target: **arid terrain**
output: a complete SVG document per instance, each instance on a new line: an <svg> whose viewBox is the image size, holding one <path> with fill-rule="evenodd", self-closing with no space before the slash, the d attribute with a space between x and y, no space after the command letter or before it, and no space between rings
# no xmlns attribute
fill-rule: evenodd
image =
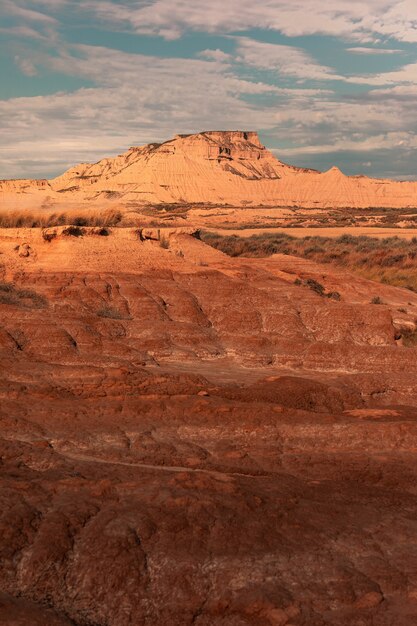
<svg viewBox="0 0 417 626"><path fill-rule="evenodd" d="M256 135L230 133L229 152L199 157L219 136L205 133L130 152L123 157L93 166L80 166L52 182L4 183L0 223L0 623L9 626L407 626L417 624L417 282L417 244L408 227L416 213L417 183L387 183L351 178L341 186L339 173L302 172L278 162L260 145ZM267 203L279 187L287 190L295 179L314 181L305 191L311 199L323 189L315 179L340 181L324 189L322 200L338 188L342 195L330 208L284 206L249 208L238 203L251 190ZM141 186L147 195L158 178L161 191L139 207L128 205ZM303 221L314 214L314 221L339 230L318 236ZM223 177L235 181L226 185L232 207L216 202ZM278 219L280 228L297 221L297 239L292 230L276 233ZM256 237L235 237L251 227L261 229ZM362 218L382 236L369 239ZM384 228L392 228L400 237L383 239ZM183 162L182 171L167 165L171 159ZM203 157L208 163L197 172L193 167ZM139 163L149 178L140 178Z"/></svg>
<svg viewBox="0 0 417 626"><path fill-rule="evenodd" d="M124 212L138 213L157 205L162 213L171 208L177 209L177 217L194 210L212 208L215 220L220 206L223 211L221 222L249 220L261 218L265 222L295 216L298 221L300 208L311 212L303 215L304 225L308 225L313 210L313 219L336 225L340 219L349 221L353 212L359 213L356 218L371 219L372 224L385 218L384 211L393 209L405 212L400 218L416 225L417 181L405 182L356 176L346 176L335 166L324 172L284 164L262 145L256 132L232 131L208 131L189 135L178 135L163 143L153 143L130 149L117 157L104 159L94 164L80 163L52 180L0 180L0 199L4 210L65 209L70 211L84 206L88 208L108 206L122 208ZM233 211L237 207L246 211Z"/></svg>
<svg viewBox="0 0 417 626"><path fill-rule="evenodd" d="M388 231L380 229L378 237L374 236L356 234L354 229L339 229L335 231L331 229L282 229L278 231L268 229L254 233L251 231L237 231L240 236L224 231L202 231L201 238L207 243L232 257L242 256L256 258L268 257L278 253L300 257L305 260L328 264L351 271L374 281L401 287L417 293L417 235L412 235L413 231L392 231L401 235L382 236ZM363 229L361 232L368 233L370 229Z"/></svg>

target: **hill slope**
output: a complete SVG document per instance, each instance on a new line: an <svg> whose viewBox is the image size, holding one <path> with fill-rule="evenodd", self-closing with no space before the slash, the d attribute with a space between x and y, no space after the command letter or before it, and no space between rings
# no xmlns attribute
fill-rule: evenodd
<svg viewBox="0 0 417 626"><path fill-rule="evenodd" d="M417 182L402 182L380 179L372 179L362 176L348 177L335 167L324 173L290 166L280 161L260 143L257 133L238 131L209 131L190 135L179 135L161 144L149 144L142 147L132 147L126 153L91 164L79 164L51 181L0 181L0 195L15 206L24 205L28 194L33 195L37 205L43 199L54 205L64 205L75 201L91 203L109 201L121 204L134 202L142 205L168 203L198 203L240 206L248 205L363 208L370 207L417 207Z"/></svg>
<svg viewBox="0 0 417 626"><path fill-rule="evenodd" d="M409 626L417 624L416 518L417 510L416 406L417 348L405 348L397 338L404 324L414 327L417 293L372 283L344 271L283 254L264 259L231 258L181 231L170 231L168 248L155 239L141 240L134 228L118 228L103 236L87 227L79 237L60 227L49 240L39 228L0 230L0 625L11 626ZM319 281L327 292L340 291L340 300L329 298L312 289ZM376 288L385 304L375 306L369 302Z"/></svg>

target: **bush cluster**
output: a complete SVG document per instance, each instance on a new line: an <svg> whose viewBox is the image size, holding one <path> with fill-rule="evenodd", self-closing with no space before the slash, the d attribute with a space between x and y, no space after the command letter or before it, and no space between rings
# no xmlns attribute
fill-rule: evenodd
<svg viewBox="0 0 417 626"><path fill-rule="evenodd" d="M369 279L406 288L417 292L417 237L407 240L398 236L379 239L366 236L356 236L349 234L344 234L337 238L317 236L295 237L288 235L284 232L274 233L264 233L250 237L222 236L206 231L201 234L202 241L233 257L266 257L276 254L294 255L321 263L327 263L347 268Z"/></svg>
<svg viewBox="0 0 417 626"><path fill-rule="evenodd" d="M47 307L47 301L45 297L32 290L19 288L12 283L4 282L0 282L0 304L16 306L22 308L34 308L38 309Z"/></svg>
<svg viewBox="0 0 417 626"><path fill-rule="evenodd" d="M121 222L123 216L121 212L113 210L98 211L94 211L59 213L43 210L36 213L28 211L13 211L0 213L0 228L45 228L57 226L70 225L78 226L107 227L115 226Z"/></svg>
<svg viewBox="0 0 417 626"><path fill-rule="evenodd" d="M116 309L109 306L103 306L96 313L98 317L99 317L118 320L126 319L130 319L122 314L121 312Z"/></svg>

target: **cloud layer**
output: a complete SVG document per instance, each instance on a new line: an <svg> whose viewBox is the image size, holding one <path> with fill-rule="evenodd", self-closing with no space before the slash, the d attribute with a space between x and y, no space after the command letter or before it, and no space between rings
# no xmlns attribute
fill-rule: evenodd
<svg viewBox="0 0 417 626"><path fill-rule="evenodd" d="M315 0L266 0L256 3L251 0L212 0L208 2L201 0L185 0L129 1L115 2L95 0L82 0L80 4L84 10L92 12L98 18L131 27L138 33L149 34L157 34L167 38L176 38L188 29L206 32L229 32L244 31L254 28L276 30L290 37L305 35L329 35L365 41L373 40L377 37L390 37L402 41L417 42L417 6L414 0L330 0L320 3Z"/></svg>
<svg viewBox="0 0 417 626"><path fill-rule="evenodd" d="M10 60L28 86L26 97L0 98L0 177L51 176L80 160L90 161L125 149L130 145L165 139L177 132L193 132L213 128L243 128L260 130L265 141L282 157L302 164L327 166L334 161L352 173L365 166L376 175L413 176L417 127L414 104L417 91L417 5L407 0L332 0L320 4L313 0L212 1L166 0L3 0L0 10L3 25L0 31L8 37ZM107 45L80 44L72 39L67 23L88 25L95 32L106 33ZM153 52L127 52L118 45L124 33L136 33L137 40L153 43ZM188 33L201 32L201 48L184 54ZM78 80L88 86L54 89L54 77L60 77L60 82ZM30 90L50 78L49 88L34 95ZM159 52L158 41L169 43L170 54Z"/></svg>

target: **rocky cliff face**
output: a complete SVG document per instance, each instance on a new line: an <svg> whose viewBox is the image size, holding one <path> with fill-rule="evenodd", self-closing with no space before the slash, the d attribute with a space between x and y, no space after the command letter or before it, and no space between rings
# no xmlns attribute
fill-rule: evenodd
<svg viewBox="0 0 417 626"><path fill-rule="evenodd" d="M133 202L144 205L151 203L198 203L239 206L248 205L363 208L370 207L417 207L417 182L400 182L367 178L363 176L347 177L335 167L324 173L290 166L280 161L260 143L257 133L240 131L208 131L190 135L179 135L161 144L149 144L142 147L132 147L124 154L92 164L80 163L52 181L28 181L0 183L0 193L20 192L23 187L26 193L42 188L57 203L115 200L120 204Z"/></svg>

